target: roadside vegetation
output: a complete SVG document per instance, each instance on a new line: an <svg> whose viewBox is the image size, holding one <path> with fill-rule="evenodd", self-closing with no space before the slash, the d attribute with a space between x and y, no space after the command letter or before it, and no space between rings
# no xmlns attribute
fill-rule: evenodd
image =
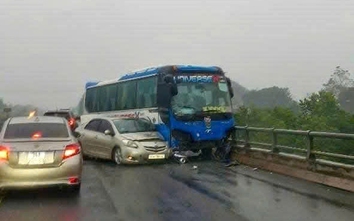
<svg viewBox="0 0 354 221"><path fill-rule="evenodd" d="M236 114L237 125L242 126L269 128L317 131L354 134L354 82L351 77L349 71L345 70L338 66L330 78L327 83L323 84L323 88L319 91L310 95L302 100L297 101L293 100L288 88L280 88L276 87L266 88L259 90L254 90L246 92L243 97L243 103L238 106ZM354 140L315 139L315 149L322 151L327 151L337 153L354 155ZM278 141L280 145L293 146L301 148L306 148L306 142L304 136L283 136ZM253 137L253 141L271 143L271 138L270 134L260 133ZM341 160L344 162L350 162L346 160Z"/></svg>

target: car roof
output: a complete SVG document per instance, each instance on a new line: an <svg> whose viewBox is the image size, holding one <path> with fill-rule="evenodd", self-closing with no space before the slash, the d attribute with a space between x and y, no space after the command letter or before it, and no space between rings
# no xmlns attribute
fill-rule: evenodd
<svg viewBox="0 0 354 221"><path fill-rule="evenodd" d="M49 111L44 112L46 113L71 113L71 111L69 110L51 110Z"/></svg>
<svg viewBox="0 0 354 221"><path fill-rule="evenodd" d="M115 117L117 116L113 117L112 117L99 116L95 117L91 119L90 120L90 121L95 120L104 120L102 119L107 120L113 121L118 120L133 120L138 119L140 118L128 117Z"/></svg>
<svg viewBox="0 0 354 221"><path fill-rule="evenodd" d="M64 118L48 116L35 116L31 117L12 117L9 122L9 124L14 124L31 123L65 123L65 119Z"/></svg>
<svg viewBox="0 0 354 221"><path fill-rule="evenodd" d="M136 120L141 118L124 117L114 117L109 119L113 120L111 121L120 120Z"/></svg>

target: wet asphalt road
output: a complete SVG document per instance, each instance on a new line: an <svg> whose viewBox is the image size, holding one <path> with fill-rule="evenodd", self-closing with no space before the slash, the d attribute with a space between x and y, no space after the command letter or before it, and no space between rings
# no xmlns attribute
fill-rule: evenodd
<svg viewBox="0 0 354 221"><path fill-rule="evenodd" d="M354 194L320 185L251 168L242 165L228 168L217 162L205 161L195 161L182 165L172 162L161 164L138 166L116 166L109 162L91 160L85 162L81 195L77 197L73 197L55 189L31 191L13 191L0 194L0 220L11 221L34 220L38 221L55 220L65 221L94 220L106 221L129 220L150 220L154 221L165 220L187 220L254 221L319 220L324 221L329 220L352 221L354 216ZM198 169L192 169L195 164Z"/></svg>

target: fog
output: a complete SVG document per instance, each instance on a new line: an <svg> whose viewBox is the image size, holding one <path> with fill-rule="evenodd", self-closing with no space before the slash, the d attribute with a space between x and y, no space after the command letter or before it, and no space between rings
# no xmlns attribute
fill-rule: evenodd
<svg viewBox="0 0 354 221"><path fill-rule="evenodd" d="M338 65L354 73L354 1L314 0L300 0L296 1L282 0L244 0L240 1L214 0L128 0L53 0L49 1L31 0L22 1L0 0L0 97L9 103L33 104L45 108L62 108L76 105L84 89L85 82L92 80L104 80L116 78L129 71L160 64L184 64L217 65L223 68L232 79L249 89L258 89L271 86L288 87L296 99L302 98L308 94L319 90L328 79Z"/></svg>

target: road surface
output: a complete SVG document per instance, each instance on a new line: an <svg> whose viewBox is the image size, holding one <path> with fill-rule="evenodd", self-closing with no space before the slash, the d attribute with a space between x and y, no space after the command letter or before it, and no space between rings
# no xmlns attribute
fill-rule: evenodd
<svg viewBox="0 0 354 221"><path fill-rule="evenodd" d="M167 221L179 220L184 221L190 220L245 221L290 221L294 220L331 221L337 220L344 221L352 221L354 216L354 194L316 184L247 167L242 165L228 168L217 162L195 160L183 165L172 162L161 164L138 166L116 166L110 162L104 161L90 160L85 161L81 194L77 197L73 197L55 189L31 191L13 191L0 193L0 220L15 221L29 220L42 221L50 220L69 221L95 221L116 221L121 220L132 221L136 220Z"/></svg>

